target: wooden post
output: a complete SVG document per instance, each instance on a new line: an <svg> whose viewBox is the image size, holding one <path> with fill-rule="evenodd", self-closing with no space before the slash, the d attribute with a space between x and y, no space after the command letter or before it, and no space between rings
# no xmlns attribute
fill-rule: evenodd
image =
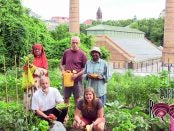
<svg viewBox="0 0 174 131"><path fill-rule="evenodd" d="M5 83L5 88L6 100L7 104L8 102L8 93L7 82L7 78L6 65L5 54L4 56L4 69Z"/></svg>
<svg viewBox="0 0 174 131"><path fill-rule="evenodd" d="M16 58L16 54L15 56L15 63L16 75L15 79L16 83L16 102L18 106L18 72L17 65L16 60L17 62Z"/></svg>

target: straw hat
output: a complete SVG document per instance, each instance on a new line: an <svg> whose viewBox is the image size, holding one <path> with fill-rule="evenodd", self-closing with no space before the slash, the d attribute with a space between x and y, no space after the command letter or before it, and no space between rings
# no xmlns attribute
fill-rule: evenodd
<svg viewBox="0 0 174 131"><path fill-rule="evenodd" d="M101 56L101 52L100 48L95 46L95 47L92 48L90 52L91 55L93 51L98 52Z"/></svg>

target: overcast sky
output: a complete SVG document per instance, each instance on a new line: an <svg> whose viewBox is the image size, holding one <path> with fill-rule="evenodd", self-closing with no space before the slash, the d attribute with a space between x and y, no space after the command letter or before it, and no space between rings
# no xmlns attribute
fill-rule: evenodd
<svg viewBox="0 0 174 131"><path fill-rule="evenodd" d="M167 0L79 0L80 4L80 21L82 22L86 20L87 19L96 19L96 13L99 6L100 6L102 12L103 20L118 20L131 18L132 19L136 14L137 19L148 18L158 18L158 17L160 13L165 7L165 1ZM69 17L69 0L22 0L25 7L29 8L34 12L41 16L42 19L49 19L53 16L60 16Z"/></svg>

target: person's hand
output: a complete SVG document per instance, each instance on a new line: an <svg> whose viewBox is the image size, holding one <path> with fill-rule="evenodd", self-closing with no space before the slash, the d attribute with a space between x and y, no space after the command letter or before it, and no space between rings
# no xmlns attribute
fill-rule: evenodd
<svg viewBox="0 0 174 131"><path fill-rule="evenodd" d="M100 75L96 74L87 74L87 77L91 79L98 80L102 80L104 78Z"/></svg>
<svg viewBox="0 0 174 131"><path fill-rule="evenodd" d="M102 80L103 78L100 74L97 78L97 79Z"/></svg>
<svg viewBox="0 0 174 131"><path fill-rule="evenodd" d="M49 114L47 118L50 120L54 120L53 121L57 119L57 117L53 114Z"/></svg>
<svg viewBox="0 0 174 131"><path fill-rule="evenodd" d="M73 74L72 79L75 80L78 76L78 74Z"/></svg>
<svg viewBox="0 0 174 131"><path fill-rule="evenodd" d="M94 78L90 75L92 74L87 74L87 76L88 78L92 79Z"/></svg>
<svg viewBox="0 0 174 131"><path fill-rule="evenodd" d="M96 74L87 74L88 78L93 79L98 79L98 75Z"/></svg>
<svg viewBox="0 0 174 131"><path fill-rule="evenodd" d="M92 131L93 127L93 123L91 124L86 125L86 131Z"/></svg>
<svg viewBox="0 0 174 131"><path fill-rule="evenodd" d="M78 129L81 128L82 128L82 122L83 121L79 120L80 121L74 120L73 125L73 127Z"/></svg>
<svg viewBox="0 0 174 131"><path fill-rule="evenodd" d="M63 77L63 74L66 72L63 70L61 72Z"/></svg>
<svg viewBox="0 0 174 131"><path fill-rule="evenodd" d="M29 63L29 68L31 68L35 65Z"/></svg>
<svg viewBox="0 0 174 131"><path fill-rule="evenodd" d="M92 124L92 126L96 126L97 125L94 121Z"/></svg>

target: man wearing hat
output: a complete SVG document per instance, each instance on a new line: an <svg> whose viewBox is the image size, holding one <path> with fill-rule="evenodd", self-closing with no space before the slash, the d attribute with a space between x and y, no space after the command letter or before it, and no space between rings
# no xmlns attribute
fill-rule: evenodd
<svg viewBox="0 0 174 131"><path fill-rule="evenodd" d="M84 72L84 68L87 60L86 54L79 48L80 44L80 38L77 36L73 36L71 39L71 48L66 50L65 51L61 60L61 62L60 67L63 75L66 70L70 70L73 74L72 78L74 82L74 86L70 87L64 87L64 97L65 103L69 103L69 99L72 93L73 93L75 100L75 104L77 103L78 99L82 96L83 92L82 80L82 76Z"/></svg>
<svg viewBox="0 0 174 131"><path fill-rule="evenodd" d="M108 80L108 73L109 75L108 69L108 65L106 61L100 58L101 56L101 52L99 47L93 47L91 51L90 52L91 57L92 55L92 59L87 61L86 65L85 66L85 71L87 82L87 87L90 87L94 88L94 89L96 93L97 97L101 99L103 103L103 106L106 102L106 84Z"/></svg>

